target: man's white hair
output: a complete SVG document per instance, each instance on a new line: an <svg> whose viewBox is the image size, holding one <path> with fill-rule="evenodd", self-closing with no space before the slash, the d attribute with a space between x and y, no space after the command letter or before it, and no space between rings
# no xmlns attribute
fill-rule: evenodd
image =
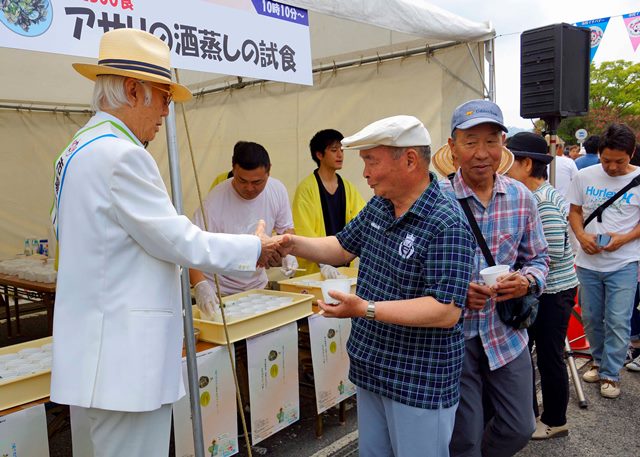
<svg viewBox="0 0 640 457"><path fill-rule="evenodd" d="M117 75L98 75L95 81L92 103L92 110L97 111L108 109L118 109L127 105L132 106L127 98L124 85L125 77ZM145 95L144 103L147 107L151 104L152 94L151 86L142 81L138 81L143 88Z"/></svg>

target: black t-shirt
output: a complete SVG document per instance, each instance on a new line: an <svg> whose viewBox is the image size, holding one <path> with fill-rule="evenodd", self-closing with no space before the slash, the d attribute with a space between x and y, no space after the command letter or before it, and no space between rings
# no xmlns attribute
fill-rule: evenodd
<svg viewBox="0 0 640 457"><path fill-rule="evenodd" d="M346 216L346 198L345 187L342 179L338 174L338 187L335 193L331 194L326 190L316 168L314 173L319 189L321 203L326 235L331 236L336 234L344 228Z"/></svg>

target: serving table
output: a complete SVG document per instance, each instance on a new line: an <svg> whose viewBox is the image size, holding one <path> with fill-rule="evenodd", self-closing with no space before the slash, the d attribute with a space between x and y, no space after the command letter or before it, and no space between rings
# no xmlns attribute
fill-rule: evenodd
<svg viewBox="0 0 640 457"><path fill-rule="evenodd" d="M17 276L4 274L0 274L0 307L4 308L7 322L7 336L10 338L14 336L12 321L10 302L13 296L13 300L15 317L15 336L20 336L21 332L20 327L20 300L27 300L31 302L40 302L47 313L47 325L48 335L52 334L53 315L56 287L56 283L48 283L38 282L22 279Z"/></svg>

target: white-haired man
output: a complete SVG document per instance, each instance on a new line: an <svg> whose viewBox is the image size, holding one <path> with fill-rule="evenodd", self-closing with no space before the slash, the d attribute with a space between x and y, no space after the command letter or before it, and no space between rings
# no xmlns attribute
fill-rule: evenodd
<svg viewBox="0 0 640 457"><path fill-rule="evenodd" d="M168 452L172 403L184 395L181 365L182 326L180 299L179 265L226 273L255 270L257 264L275 265L281 260L277 250L282 239L266 237L259 227L257 235L223 235L204 232L176 212L169 198L156 164L143 146L154 138L167 114L169 102L188 100L191 95L187 88L171 82L168 46L146 31L119 29L106 33L101 39L99 64L75 64L74 68L82 75L95 81L94 103L97 113L75 136L56 161L54 183L55 200L52 217L59 242L59 265L55 314L51 398L54 402L71 405L72 414L89 430L83 440L93 446L95 456L166 456Z"/></svg>

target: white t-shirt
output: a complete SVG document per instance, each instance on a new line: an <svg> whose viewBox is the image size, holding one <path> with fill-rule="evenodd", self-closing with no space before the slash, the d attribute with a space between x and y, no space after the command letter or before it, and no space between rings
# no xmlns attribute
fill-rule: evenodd
<svg viewBox="0 0 640 457"><path fill-rule="evenodd" d="M575 162L571 158L563 156L556 156L554 163L555 163L555 169L556 173L554 186L558 192L562 195L565 200L567 200L572 180L578 172ZM547 174L550 176L549 169Z"/></svg>
<svg viewBox="0 0 640 457"><path fill-rule="evenodd" d="M620 190L636 176L640 174L640 168L636 167L634 171L623 176L611 177L605 172L601 164L581 169L574 178L568 198L571 204L582 206L584 221L598 207ZM629 190L606 209L602 215L602 224L595 218L585 227L585 231L592 234L615 233L628 233L640 223L640 187L636 187ZM605 251L592 255L586 254L580 246L575 260L578 266L597 271L608 272L619 270L629 263L640 260L640 238L624 245L616 251L610 252Z"/></svg>
<svg viewBox="0 0 640 457"><path fill-rule="evenodd" d="M265 233L269 235L274 231L280 234L293 227L293 222L288 195L285 186L277 179L269 177L265 189L255 198L251 200L243 199L235 190L232 185L232 179L225 180L212 189L203 201L204 210L207 220L209 232L235 234L254 234L259 219L265 220ZM252 289L261 289L265 287L268 281L266 273L262 267L255 272L245 273L240 276L227 276L219 275L219 281L222 295L228 295ZM194 215L194 223L204 230L202 213L199 208ZM203 272L214 288L213 274Z"/></svg>

